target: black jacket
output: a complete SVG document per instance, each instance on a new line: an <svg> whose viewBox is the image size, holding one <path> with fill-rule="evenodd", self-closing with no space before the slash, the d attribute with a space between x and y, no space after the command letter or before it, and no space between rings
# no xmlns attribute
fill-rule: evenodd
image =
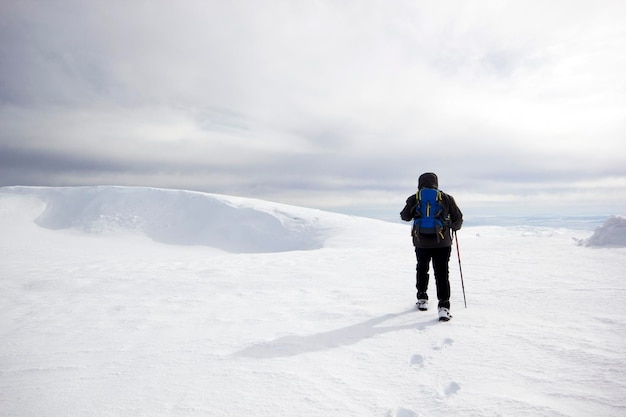
<svg viewBox="0 0 626 417"><path fill-rule="evenodd" d="M419 236L413 236L413 243L416 248L426 248L447 247L451 246L452 242L451 231L456 231L461 228L463 221L463 215L452 196L442 192L442 213L441 217L444 224L443 239L439 238L435 235L431 234L419 234ZM414 194L407 198L405 206L400 214L403 221L413 221L416 214L417 196ZM437 178L435 174L428 173L421 176L419 180L419 189L424 188L438 188Z"/></svg>

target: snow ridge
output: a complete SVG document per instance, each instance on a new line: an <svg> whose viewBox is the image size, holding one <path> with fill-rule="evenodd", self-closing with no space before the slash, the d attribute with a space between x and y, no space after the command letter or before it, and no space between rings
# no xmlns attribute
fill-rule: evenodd
<svg viewBox="0 0 626 417"><path fill-rule="evenodd" d="M168 244L207 246L234 253L256 253L319 249L325 244L324 230L331 226L319 224L319 211L246 199L190 191L132 187L99 186L95 187L61 187L51 188L29 187L5 187L3 191L17 194L34 196L45 202L45 209L35 221L40 226L52 230L71 229L94 234L131 231L143 233L155 241Z"/></svg>

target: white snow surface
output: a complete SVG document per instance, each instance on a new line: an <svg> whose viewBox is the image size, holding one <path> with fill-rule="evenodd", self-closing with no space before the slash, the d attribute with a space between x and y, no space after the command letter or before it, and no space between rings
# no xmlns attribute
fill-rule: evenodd
<svg viewBox="0 0 626 417"><path fill-rule="evenodd" d="M589 247L576 243L590 238L591 232L535 227L479 227L463 229L457 234L468 308L464 307L456 246L450 262L453 318L449 323L438 322L434 301L427 313L415 310L415 256L410 243L409 226L260 201L184 191L121 187L38 188L0 187L0 416L382 416L387 417L466 416L625 416L626 407L626 247ZM622 221L595 234L625 237ZM429 288L430 300L436 300L434 281Z"/></svg>

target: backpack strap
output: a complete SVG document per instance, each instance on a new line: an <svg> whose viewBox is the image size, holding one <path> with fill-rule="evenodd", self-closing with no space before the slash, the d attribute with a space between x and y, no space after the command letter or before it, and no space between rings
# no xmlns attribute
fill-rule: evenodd
<svg viewBox="0 0 626 417"><path fill-rule="evenodd" d="M421 217L421 190L417 190L419 191L416 194L416 203L414 212L415 212L412 232L413 236L417 239L419 239L419 234L420 222L414 220Z"/></svg>

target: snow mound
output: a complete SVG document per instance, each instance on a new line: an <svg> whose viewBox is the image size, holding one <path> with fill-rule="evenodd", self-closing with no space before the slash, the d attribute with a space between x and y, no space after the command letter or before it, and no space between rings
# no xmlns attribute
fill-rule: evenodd
<svg viewBox="0 0 626 417"><path fill-rule="evenodd" d="M1 190L6 193L35 197L45 203L45 209L34 221L40 226L52 230L71 229L93 234L121 232L139 232L158 242L176 245L198 245L211 247L234 253L255 253L318 249L324 246L326 228L319 223L320 211L243 198L231 197L188 191L138 187L98 186L94 187L6 187Z"/></svg>
<svg viewBox="0 0 626 417"><path fill-rule="evenodd" d="M626 217L620 216L610 216L604 223L604 224L596 229L592 236L583 242L584 246L595 247L626 247Z"/></svg>

